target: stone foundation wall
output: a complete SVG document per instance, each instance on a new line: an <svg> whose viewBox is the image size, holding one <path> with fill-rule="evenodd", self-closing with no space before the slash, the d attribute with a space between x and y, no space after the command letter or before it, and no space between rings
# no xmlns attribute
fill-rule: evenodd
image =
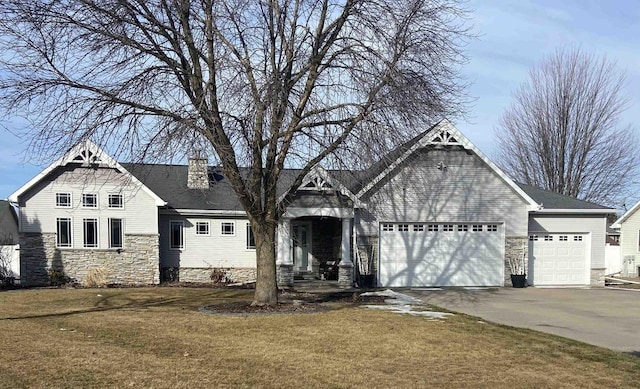
<svg viewBox="0 0 640 389"><path fill-rule="evenodd" d="M52 233L21 233L20 240L21 281L26 285L46 285L50 283L49 274L50 270L62 272L74 282L84 284L88 276L97 278L104 284L157 284L159 280L159 235L128 234L124 235L124 248L119 252L115 249L62 249L56 248L56 236Z"/></svg>
<svg viewBox="0 0 640 389"><path fill-rule="evenodd" d="M509 259L515 259L513 260L520 259L524 254L524 268L526 273L528 270L528 237L506 237L505 242L505 258L504 267L505 265L504 278L505 276L504 286L512 286L511 279L511 269L509 265Z"/></svg>
<svg viewBox="0 0 640 389"><path fill-rule="evenodd" d="M256 268L214 268L210 267L204 268L198 268L180 267L178 270L178 281L183 282L206 283L211 283L212 281L211 276L213 271L216 270L223 272L228 281L232 283L254 281L256 278Z"/></svg>
<svg viewBox="0 0 640 389"><path fill-rule="evenodd" d="M276 269L277 279L277 283L279 288L285 288L290 287L294 285L294 279L293 264L279 264Z"/></svg>
<svg viewBox="0 0 640 389"><path fill-rule="evenodd" d="M603 287L605 286L605 268L592 268L590 271L590 285L592 286Z"/></svg>

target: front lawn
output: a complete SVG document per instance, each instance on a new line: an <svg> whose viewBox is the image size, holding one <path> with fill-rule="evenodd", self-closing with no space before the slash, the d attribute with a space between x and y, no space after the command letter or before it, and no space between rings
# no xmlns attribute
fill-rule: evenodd
<svg viewBox="0 0 640 389"><path fill-rule="evenodd" d="M350 388L471 387L503 388L542 387L636 387L640 379L640 359L604 349L549 335L481 322L476 318L460 315L438 321L357 307L344 302L330 311L316 313L236 317L205 314L196 311L202 306L251 298L251 291L157 287L132 289L90 289L78 290L50 289L0 292L0 387L115 387L194 388L205 387Z"/></svg>

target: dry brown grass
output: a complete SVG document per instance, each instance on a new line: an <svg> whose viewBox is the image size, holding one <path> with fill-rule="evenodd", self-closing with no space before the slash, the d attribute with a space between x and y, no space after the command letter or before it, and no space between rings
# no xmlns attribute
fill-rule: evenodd
<svg viewBox="0 0 640 389"><path fill-rule="evenodd" d="M536 332L483 323L472 317L457 315L441 322L348 306L323 313L240 317L217 316L199 313L196 308L220 301L251 299L251 291L184 288L141 288L133 289L36 290L0 292L0 386L19 387L125 387L182 388L206 387L351 388L470 387L504 388L541 387L636 387L640 379L640 359L615 352Z"/></svg>

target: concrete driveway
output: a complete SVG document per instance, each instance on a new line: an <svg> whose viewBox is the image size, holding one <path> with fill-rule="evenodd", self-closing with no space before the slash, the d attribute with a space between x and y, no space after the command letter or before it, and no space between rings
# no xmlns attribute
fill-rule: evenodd
<svg viewBox="0 0 640 389"><path fill-rule="evenodd" d="M469 314L492 322L541 331L640 356L640 291L617 290L606 288L583 289L565 288L532 288L518 289L505 287L494 289L455 289L431 290L407 289L403 292L420 298L425 302L453 311Z"/></svg>

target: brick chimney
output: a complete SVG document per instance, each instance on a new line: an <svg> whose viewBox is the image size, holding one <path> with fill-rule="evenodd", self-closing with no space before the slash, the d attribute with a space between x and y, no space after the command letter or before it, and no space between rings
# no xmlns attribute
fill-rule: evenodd
<svg viewBox="0 0 640 389"><path fill-rule="evenodd" d="M208 174L208 162L207 158L201 157L199 150L196 150L194 156L190 157L188 161L188 168L187 187L190 189L209 189L210 186Z"/></svg>

